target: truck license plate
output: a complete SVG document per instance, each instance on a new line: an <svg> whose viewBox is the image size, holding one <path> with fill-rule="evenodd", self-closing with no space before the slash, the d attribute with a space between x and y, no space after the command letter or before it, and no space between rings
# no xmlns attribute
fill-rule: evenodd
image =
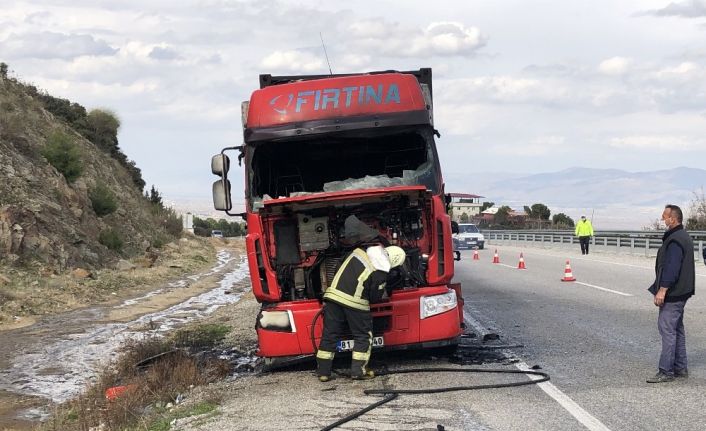
<svg viewBox="0 0 706 431"><path fill-rule="evenodd" d="M354 340L342 340L337 343L337 350L340 352L353 350L354 344ZM380 347L384 346L384 340L382 336L373 337L372 343L372 347Z"/></svg>

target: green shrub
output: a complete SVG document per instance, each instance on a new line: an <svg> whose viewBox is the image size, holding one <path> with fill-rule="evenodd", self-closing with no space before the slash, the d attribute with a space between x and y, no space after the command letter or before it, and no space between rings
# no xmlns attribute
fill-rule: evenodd
<svg viewBox="0 0 706 431"><path fill-rule="evenodd" d="M99 233L99 242L111 250L116 251L120 251L123 246L123 241L118 232L112 229L103 231Z"/></svg>
<svg viewBox="0 0 706 431"><path fill-rule="evenodd" d="M62 173L69 183L74 182L81 174L83 169L78 146L72 141L71 137L61 132L54 132L48 137L46 146L42 150L42 154L52 166Z"/></svg>
<svg viewBox="0 0 706 431"><path fill-rule="evenodd" d="M167 208L162 211L162 223L168 233L173 236L177 238L181 236L183 229L183 224L182 217L176 214L174 210L170 208Z"/></svg>
<svg viewBox="0 0 706 431"><path fill-rule="evenodd" d="M98 217L101 217L113 213L117 208L117 203L114 195L108 187L101 183L97 183L95 187L90 191L89 196L93 209Z"/></svg>

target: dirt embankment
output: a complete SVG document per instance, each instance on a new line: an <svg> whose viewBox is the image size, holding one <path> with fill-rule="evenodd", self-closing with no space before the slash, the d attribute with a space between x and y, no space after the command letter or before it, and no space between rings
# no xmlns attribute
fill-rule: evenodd
<svg viewBox="0 0 706 431"><path fill-rule="evenodd" d="M152 249L143 255L132 259L119 261L116 267L91 271L83 270L75 270L57 275L52 272L37 273L10 266L0 267L0 331L31 325L40 317L59 313L95 304L109 304L155 289L155 286L185 274L194 273L212 265L216 260L215 247L227 245L225 240L207 239L190 236L165 245L159 249ZM179 295L193 295L193 291L178 291Z"/></svg>

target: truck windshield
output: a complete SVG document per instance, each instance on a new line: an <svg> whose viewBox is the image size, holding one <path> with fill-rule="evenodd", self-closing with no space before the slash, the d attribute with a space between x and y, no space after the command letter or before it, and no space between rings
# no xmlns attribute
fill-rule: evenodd
<svg viewBox="0 0 706 431"><path fill-rule="evenodd" d="M460 224L459 227L459 233L477 233L480 231L479 230L476 225L468 225Z"/></svg>
<svg viewBox="0 0 706 431"><path fill-rule="evenodd" d="M423 185L434 193L438 193L440 178L432 129L427 128L406 128L385 133L380 129L351 133L309 137L296 140L283 140L260 143L249 151L248 176L251 198L255 203L264 199L299 196L312 193L329 192L409 185Z"/></svg>

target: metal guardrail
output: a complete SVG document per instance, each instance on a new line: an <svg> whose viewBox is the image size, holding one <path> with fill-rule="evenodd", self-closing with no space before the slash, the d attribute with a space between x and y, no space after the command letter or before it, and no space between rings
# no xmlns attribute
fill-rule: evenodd
<svg viewBox="0 0 706 431"><path fill-rule="evenodd" d="M591 245L610 247L615 247L617 251L629 249L633 252L638 252L643 250L646 255L652 250L658 249L662 243L663 232L641 231L595 231L595 235L591 239ZM480 230L489 245L494 241L524 241L549 245L579 244L579 238L575 236L573 231L561 230ZM689 232L694 242L694 251L700 255L706 243L706 232L702 231Z"/></svg>

